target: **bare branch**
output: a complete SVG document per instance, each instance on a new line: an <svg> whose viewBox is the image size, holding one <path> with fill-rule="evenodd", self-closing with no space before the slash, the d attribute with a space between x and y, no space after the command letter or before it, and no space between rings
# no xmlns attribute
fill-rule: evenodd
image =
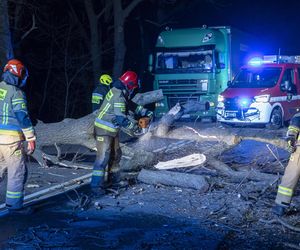
<svg viewBox="0 0 300 250"><path fill-rule="evenodd" d="M30 29L24 33L22 37L21 36L21 41L25 39L33 30L37 29L35 20L35 16L33 13L32 18L32 25Z"/></svg>
<svg viewBox="0 0 300 250"><path fill-rule="evenodd" d="M143 1L144 0L134 0L136 1L132 1L124 10L123 13L123 17L126 18L131 12L139 3Z"/></svg>

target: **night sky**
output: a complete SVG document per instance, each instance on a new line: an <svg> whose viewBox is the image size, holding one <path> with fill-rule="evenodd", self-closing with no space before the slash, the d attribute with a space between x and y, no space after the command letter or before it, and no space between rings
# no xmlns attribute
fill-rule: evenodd
<svg viewBox="0 0 300 250"><path fill-rule="evenodd" d="M282 54L300 54L300 13L300 1L292 0L283 1L281 0L255 0L251 1L243 0L235 0L227 1L223 0L218 4L203 3L183 14L181 20L178 24L180 26L198 26L203 24L212 25L229 25L254 35L257 37L257 42L263 40L265 45L262 52L269 54L275 54L280 47Z"/></svg>

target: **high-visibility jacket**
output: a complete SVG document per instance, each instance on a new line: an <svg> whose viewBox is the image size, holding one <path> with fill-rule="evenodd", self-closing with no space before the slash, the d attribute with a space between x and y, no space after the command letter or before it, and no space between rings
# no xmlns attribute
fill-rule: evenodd
<svg viewBox="0 0 300 250"><path fill-rule="evenodd" d="M99 113L95 120L94 126L96 135L103 135L116 136L119 131L120 127L124 127L125 129L130 130L134 129L135 122L128 119L127 114L127 102L122 89L124 89L121 84L118 82L113 84L118 87L112 87L106 95L100 108Z"/></svg>
<svg viewBox="0 0 300 250"><path fill-rule="evenodd" d="M4 81L0 81L0 135L9 135L14 136L21 140L25 139L28 141L35 140L35 136L34 129L28 114L26 98L24 93L21 89L16 86L8 84Z"/></svg>
<svg viewBox="0 0 300 250"><path fill-rule="evenodd" d="M97 85L97 86L94 90L92 94L92 110L93 112L99 109L100 108L103 101L110 88L110 85L106 85L101 83Z"/></svg>

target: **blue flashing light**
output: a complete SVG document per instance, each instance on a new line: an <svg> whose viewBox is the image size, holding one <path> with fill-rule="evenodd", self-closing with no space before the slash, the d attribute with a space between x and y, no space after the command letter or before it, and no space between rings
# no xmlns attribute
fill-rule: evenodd
<svg viewBox="0 0 300 250"><path fill-rule="evenodd" d="M261 66L263 63L264 62L262 58L258 57L253 57L255 58L250 59L248 63L249 65L254 66Z"/></svg>
<svg viewBox="0 0 300 250"><path fill-rule="evenodd" d="M248 107L250 103L251 102L249 98L243 98L239 99L239 105L242 107Z"/></svg>

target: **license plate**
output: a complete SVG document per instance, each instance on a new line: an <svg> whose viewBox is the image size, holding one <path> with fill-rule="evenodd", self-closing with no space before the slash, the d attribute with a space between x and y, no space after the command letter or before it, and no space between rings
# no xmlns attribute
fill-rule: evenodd
<svg viewBox="0 0 300 250"><path fill-rule="evenodd" d="M225 112L225 117L228 118L235 118L236 117L236 113L234 112Z"/></svg>

